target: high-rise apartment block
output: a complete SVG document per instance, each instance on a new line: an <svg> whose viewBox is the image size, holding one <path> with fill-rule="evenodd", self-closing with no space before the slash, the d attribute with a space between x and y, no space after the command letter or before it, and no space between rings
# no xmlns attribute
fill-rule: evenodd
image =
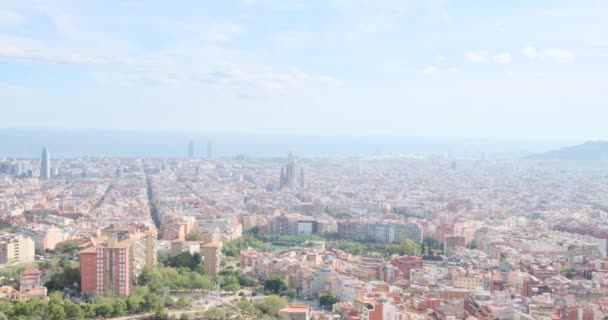
<svg viewBox="0 0 608 320"><path fill-rule="evenodd" d="M267 221L267 225L260 228L260 233L264 234L285 235L304 235L317 234L319 231L319 222L314 218L305 216L298 214L282 214L282 215L270 218Z"/></svg>
<svg viewBox="0 0 608 320"><path fill-rule="evenodd" d="M102 295L111 294L124 296L129 294L132 285L137 283L137 280L145 268L152 268L156 265L157 251L154 230L141 230L130 226L125 227L111 227L104 230L101 236L92 238L82 246L83 248L80 252L81 280L82 284L82 294L93 294Z"/></svg>
<svg viewBox="0 0 608 320"><path fill-rule="evenodd" d="M466 243L466 240L464 236L458 235L446 235L444 241L444 253L449 256L451 255L454 248L459 247L465 247Z"/></svg>
<svg viewBox="0 0 608 320"><path fill-rule="evenodd" d="M0 264L17 263L29 263L35 261L35 242L31 238L21 235L5 234L0 236Z"/></svg>
<svg viewBox="0 0 608 320"><path fill-rule="evenodd" d="M421 243L423 239L423 228L419 224L406 222L394 221L352 221L342 221L337 224L338 233L342 238L358 240L371 240L383 243L389 243L400 242L406 239L410 239L418 243Z"/></svg>
<svg viewBox="0 0 608 320"><path fill-rule="evenodd" d="M204 265L205 271L209 276L215 277L219 274L221 261L221 251L222 247L221 236L215 232L211 237L211 241L205 244L201 244L201 249L204 261Z"/></svg>

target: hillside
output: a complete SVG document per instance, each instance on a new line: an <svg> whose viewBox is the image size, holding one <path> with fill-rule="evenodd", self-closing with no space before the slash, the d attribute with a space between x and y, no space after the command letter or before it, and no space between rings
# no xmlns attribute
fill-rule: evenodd
<svg viewBox="0 0 608 320"><path fill-rule="evenodd" d="M548 160L559 160L582 161L595 161L608 160L608 141L588 141L583 144L571 146L556 150L551 151L541 154L535 155L529 158L535 159Z"/></svg>

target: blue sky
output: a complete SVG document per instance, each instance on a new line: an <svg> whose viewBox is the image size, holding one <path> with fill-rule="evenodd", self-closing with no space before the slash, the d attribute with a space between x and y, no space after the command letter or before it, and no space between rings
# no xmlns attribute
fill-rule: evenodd
<svg viewBox="0 0 608 320"><path fill-rule="evenodd" d="M21 128L90 128L205 131L236 133L319 134L476 137L508 139L591 139L608 138L605 121L608 117L608 18L608 2L600 0L475 1L455 0L334 0L146 1L0 1L0 127Z"/></svg>

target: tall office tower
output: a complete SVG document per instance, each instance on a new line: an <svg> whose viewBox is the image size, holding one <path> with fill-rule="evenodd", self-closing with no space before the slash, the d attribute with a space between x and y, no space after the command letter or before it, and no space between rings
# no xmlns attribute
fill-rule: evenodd
<svg viewBox="0 0 608 320"><path fill-rule="evenodd" d="M281 167L280 176L279 186L282 187L286 185L286 177L285 166Z"/></svg>
<svg viewBox="0 0 608 320"><path fill-rule="evenodd" d="M213 145L211 140L209 140L207 144L207 159L212 159L213 155Z"/></svg>
<svg viewBox="0 0 608 320"><path fill-rule="evenodd" d="M188 154L189 158L194 158L194 142L191 140L190 139L188 146Z"/></svg>
<svg viewBox="0 0 608 320"><path fill-rule="evenodd" d="M46 148L47 147L43 147L40 163L40 178L43 179L49 179L51 178L50 157L50 156Z"/></svg>
<svg viewBox="0 0 608 320"><path fill-rule="evenodd" d="M301 168L300 171L300 175L299 180L300 186L302 189L306 188L305 177L305 175L304 168Z"/></svg>

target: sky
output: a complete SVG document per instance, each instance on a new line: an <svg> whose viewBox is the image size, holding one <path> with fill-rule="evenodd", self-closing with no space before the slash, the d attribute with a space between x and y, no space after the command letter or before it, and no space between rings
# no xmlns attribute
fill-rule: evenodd
<svg viewBox="0 0 608 320"><path fill-rule="evenodd" d="M501 1L448 0L302 0L94 1L44 1L0 0L0 128L81 128L147 130L171 130L257 134L380 135L415 137L471 137L495 139L608 139L608 0L523 0Z"/></svg>

